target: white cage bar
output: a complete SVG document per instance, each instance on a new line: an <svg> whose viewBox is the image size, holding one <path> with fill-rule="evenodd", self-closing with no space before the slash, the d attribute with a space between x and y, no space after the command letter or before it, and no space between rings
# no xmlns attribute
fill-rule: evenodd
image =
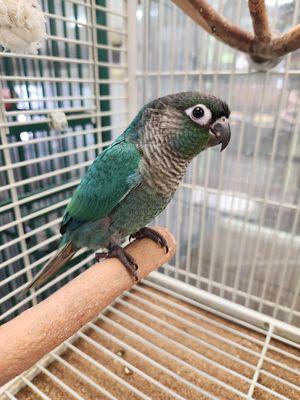
<svg viewBox="0 0 300 400"><path fill-rule="evenodd" d="M124 130L140 106L155 97L178 91L195 90L212 92L227 101L231 108L232 140L225 153L212 149L200 155L192 164L173 201L155 223L165 225L176 237L178 244L175 258L130 292L126 292L92 322L24 374L0 389L0 399L23 399L28 395L44 399L52 399L50 389L56 387L65 398L85 399L85 393L74 383L76 379L89 392L104 399L123 399L125 395L148 400L160 396L167 399L299 399L300 303L299 136L300 85L299 50L289 55L276 67L264 74L251 69L245 56L212 38L179 10L172 2L164 0L85 0L43 0L42 6L46 14L48 38L38 55L23 55L0 51L0 202L0 322L4 323L32 305L36 304L88 266L94 257L82 250L70 268L20 302L15 299L29 279L54 254L59 222L68 199L91 161ZM286 1L267 1L272 30L285 30L300 22L300 0ZM211 5L227 18L251 29L246 0L232 2L213 0ZM51 129L51 113L56 110L64 112L69 125L65 133ZM124 349L125 356L120 357L114 349ZM43 386L46 378L48 389Z"/></svg>

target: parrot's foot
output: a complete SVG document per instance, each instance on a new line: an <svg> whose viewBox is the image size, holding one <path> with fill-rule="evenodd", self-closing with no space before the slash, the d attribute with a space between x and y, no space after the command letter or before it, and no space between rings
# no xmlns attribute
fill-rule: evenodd
<svg viewBox="0 0 300 400"><path fill-rule="evenodd" d="M129 239L137 239L148 238L159 244L161 247L165 249L166 253L168 253L169 249L166 241L162 235L153 229L152 229L148 227L144 227L139 230L139 231L135 233L130 235Z"/></svg>
<svg viewBox="0 0 300 400"><path fill-rule="evenodd" d="M125 267L133 277L136 283L139 279L137 271L138 270L138 266L133 257L124 250L121 246L115 245L107 252L103 252L97 253L95 254L95 258L97 262L103 259L113 258L117 258Z"/></svg>

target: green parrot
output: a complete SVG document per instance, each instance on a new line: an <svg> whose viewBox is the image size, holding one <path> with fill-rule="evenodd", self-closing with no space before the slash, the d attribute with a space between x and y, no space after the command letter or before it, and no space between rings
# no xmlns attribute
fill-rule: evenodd
<svg viewBox="0 0 300 400"><path fill-rule="evenodd" d="M184 92L154 99L142 108L128 127L118 138L95 159L77 188L66 209L60 227L62 237L59 250L27 286L25 291L43 282L73 257L80 248L85 247L92 249L105 248L108 252L96 253L96 260L114 257L118 258L134 278L138 281L138 266L135 261L120 245L121 240L127 236L137 239L148 237L156 242L168 251L167 245L163 237L151 228L145 226L165 209L172 198L191 160L199 153L209 147L221 144L221 151L229 144L231 134L228 120L230 113L228 105L213 95L194 92Z"/></svg>

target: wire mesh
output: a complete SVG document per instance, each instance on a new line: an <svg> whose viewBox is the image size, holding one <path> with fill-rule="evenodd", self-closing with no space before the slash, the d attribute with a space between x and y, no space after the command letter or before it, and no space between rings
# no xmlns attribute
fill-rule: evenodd
<svg viewBox="0 0 300 400"><path fill-rule="evenodd" d="M1 256L3 263L1 269L2 310L6 311L15 305L12 294L21 287L40 264L30 267L55 249L58 238L56 234L59 220L67 201L90 162L107 143L126 126L128 115L133 116L137 106L156 96L181 90L195 90L212 91L229 102L233 111L234 136L230 147L221 157L212 149L194 162L174 201L158 221L167 225L176 235L180 244L173 264L165 269L166 273L214 293L297 325L300 317L298 280L300 239L298 167L299 97L299 51L289 56L275 69L265 74L249 71L245 56L212 39L169 2L148 0L140 3L136 11L137 28L127 30L126 8L123 1L86 3L54 1L43 2L43 7L47 14L49 39L39 56L26 56L2 52L1 74L2 117L0 123L2 141L0 147L1 167ZM273 29L285 29L299 20L297 2L275 4L269 7ZM230 18L241 22L250 28L243 1L233 10L227 2L215 1L214 5ZM69 125L68 132L58 134L50 126L52 110L65 111ZM131 28L135 5L131 3Z"/></svg>
<svg viewBox="0 0 300 400"><path fill-rule="evenodd" d="M298 383L299 377L299 346L274 334L272 325L261 329L201 304L151 281L147 280L118 299L98 317L47 357L47 364L42 361L37 364L34 376L27 380L26 374L19 378L9 387L5 388L5 395L19 399L36 398L37 393L43 398L57 398L59 392L61 398L146 399L160 398L169 399L285 399L298 399L300 392Z"/></svg>
<svg viewBox="0 0 300 400"><path fill-rule="evenodd" d="M138 38L142 56L138 59L139 105L158 95L185 90L197 90L214 93L228 102L232 110L231 116L233 136L228 150L220 155L215 148L198 157L192 164L174 200L166 211L156 222L164 224L175 233L179 243L175 260L163 270L171 276L213 293L298 326L300 322L299 283L299 184L299 50L283 59L276 68L264 73L250 69L246 56L217 41L190 20L172 2L160 1L141 1L138 10ZM273 31L282 31L299 23L299 2L269 1L267 5ZM235 2L216 0L210 4L227 18L251 31L251 20L247 10L247 2L243 0Z"/></svg>
<svg viewBox="0 0 300 400"><path fill-rule="evenodd" d="M300 301L299 258L300 252L299 187L299 113L300 107L299 50L287 56L277 67L266 73L250 70L245 56L218 42L198 27L170 2L165 0L126 1L122 0L43 0L42 6L46 13L48 38L39 55L21 55L0 51L0 325L44 298L78 274L92 262L93 255L81 250L70 266L41 288L32 291L26 299L19 302L15 299L26 283L55 252L59 238L58 228L65 206L91 161L123 130L141 105L154 97L183 90L212 91L231 105L232 141L224 154L212 149L202 154L193 162L172 203L155 222L167 226L177 238L176 258L160 269L165 275L296 326L300 326ZM29 373L16 379L3 394L5 399L43 398L164 399L222 398L297 399L299 395L299 345L279 336L272 324L264 329L208 307L154 283L147 281L119 299L102 315L36 365ZM272 30L284 31L300 21L300 0L288 1L267 1ZM251 30L250 18L246 10L246 1L215 0L210 3L229 19ZM65 132L58 132L51 127L52 113L55 109L64 112L69 124Z"/></svg>
<svg viewBox="0 0 300 400"><path fill-rule="evenodd" d="M44 292L40 297L33 296L31 301L22 306L16 302L15 297L25 284L56 248L59 238L57 234L59 222L68 199L90 163L110 140L125 128L127 120L127 93L126 89L127 75L127 25L126 10L122 1L115 1L109 9L105 1L80 2L49 0L41 3L46 14L48 39L39 55L23 55L1 52L0 72L1 90L1 106L0 129L1 133L0 154L1 204L0 215L1 225L0 246L1 250L0 281L1 322L5 321L49 294L52 290ZM55 109L65 113L69 128L64 132L57 132L51 126L52 114ZM69 280L80 271L75 268L65 279L58 280L55 288ZM83 260L86 255L82 254L72 265Z"/></svg>

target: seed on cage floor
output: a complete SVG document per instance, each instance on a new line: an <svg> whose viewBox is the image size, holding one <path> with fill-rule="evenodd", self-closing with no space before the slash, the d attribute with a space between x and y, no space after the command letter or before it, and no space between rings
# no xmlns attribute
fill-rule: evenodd
<svg viewBox="0 0 300 400"><path fill-rule="evenodd" d="M119 356L119 357L123 357L125 355L125 351L124 350L120 350L115 353L115 354Z"/></svg>
<svg viewBox="0 0 300 400"><path fill-rule="evenodd" d="M123 358L125 354L125 351L121 349L122 350L118 350L117 352L114 353L121 358ZM119 361L116 359L112 360L116 363Z"/></svg>
<svg viewBox="0 0 300 400"><path fill-rule="evenodd" d="M124 368L124 373L127 375L132 375L133 373L132 369L131 371L126 365Z"/></svg>

